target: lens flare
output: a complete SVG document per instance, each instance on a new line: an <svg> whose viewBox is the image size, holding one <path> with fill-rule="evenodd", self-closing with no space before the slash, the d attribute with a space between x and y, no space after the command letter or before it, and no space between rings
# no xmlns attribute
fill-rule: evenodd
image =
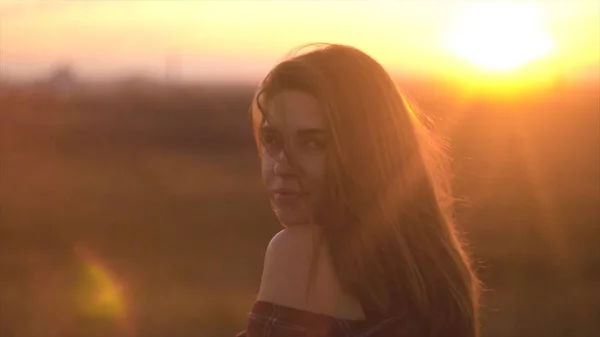
<svg viewBox="0 0 600 337"><path fill-rule="evenodd" d="M93 322L102 323L102 327L111 326L111 331L118 330L119 335L128 336L134 336L134 327L126 295L125 285L109 267L107 263L90 250L82 247L77 247L75 251L78 257L83 264L83 273L78 295L78 302L80 314L88 322Z"/></svg>

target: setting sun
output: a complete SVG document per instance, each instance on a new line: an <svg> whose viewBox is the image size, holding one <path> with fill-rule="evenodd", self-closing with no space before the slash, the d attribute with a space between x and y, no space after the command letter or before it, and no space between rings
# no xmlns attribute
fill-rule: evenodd
<svg viewBox="0 0 600 337"><path fill-rule="evenodd" d="M509 71L550 54L554 47L554 43L544 28L537 8L516 3L485 3L471 8L463 14L450 30L446 41L448 49L457 56L479 67L493 71Z"/></svg>

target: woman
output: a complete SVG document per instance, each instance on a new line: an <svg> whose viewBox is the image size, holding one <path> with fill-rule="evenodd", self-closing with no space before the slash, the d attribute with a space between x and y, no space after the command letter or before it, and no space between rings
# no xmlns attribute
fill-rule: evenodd
<svg viewBox="0 0 600 337"><path fill-rule="evenodd" d="M478 337L478 281L454 229L446 168L441 144L411 110L385 69L368 55L352 47L325 43L308 52L297 53L276 66L260 85L252 106L253 125L261 162L263 180L270 193L272 206L278 219L285 228L273 238L267 250L259 295L250 315L247 330L239 335L248 337L323 336L413 336Z"/></svg>

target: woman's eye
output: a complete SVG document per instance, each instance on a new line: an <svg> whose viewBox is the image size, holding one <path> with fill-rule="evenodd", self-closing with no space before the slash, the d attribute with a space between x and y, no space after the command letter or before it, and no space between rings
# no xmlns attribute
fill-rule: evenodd
<svg viewBox="0 0 600 337"><path fill-rule="evenodd" d="M275 137L267 136L263 138L263 142L266 144L271 144L275 142Z"/></svg>
<svg viewBox="0 0 600 337"><path fill-rule="evenodd" d="M266 135L262 137L262 141L265 146L273 147L278 145L279 143L279 138L272 135Z"/></svg>
<svg viewBox="0 0 600 337"><path fill-rule="evenodd" d="M310 148L315 149L319 149L323 148L325 144L324 143L322 140L315 139L311 139L306 141L305 145Z"/></svg>

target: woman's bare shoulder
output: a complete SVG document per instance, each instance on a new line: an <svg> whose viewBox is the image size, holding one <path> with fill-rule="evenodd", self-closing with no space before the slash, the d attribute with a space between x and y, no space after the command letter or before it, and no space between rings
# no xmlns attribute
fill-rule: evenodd
<svg viewBox="0 0 600 337"><path fill-rule="evenodd" d="M260 290L257 299L280 305L346 319L363 319L364 315L358 301L351 296L343 292L335 273L327 247L319 241L320 232L317 226L293 226L285 229L276 234L271 241L266 251ZM313 259L314 253L318 254L317 258ZM310 277L312 271L314 278ZM314 260L316 265L312 266Z"/></svg>
<svg viewBox="0 0 600 337"><path fill-rule="evenodd" d="M305 309L304 298L305 291L297 291L307 287L309 278L310 266L314 244L315 229L308 226L293 226L285 229L276 234L271 240L266 250L260 289L258 295L258 299L278 304L285 305L299 309Z"/></svg>
<svg viewBox="0 0 600 337"><path fill-rule="evenodd" d="M296 257L307 257L302 254L305 250L299 248L309 248L313 247L320 229L313 225L304 225L300 226L287 227L276 234L271 240L267 249L267 254L271 251L275 251L278 253L283 253L292 255Z"/></svg>

